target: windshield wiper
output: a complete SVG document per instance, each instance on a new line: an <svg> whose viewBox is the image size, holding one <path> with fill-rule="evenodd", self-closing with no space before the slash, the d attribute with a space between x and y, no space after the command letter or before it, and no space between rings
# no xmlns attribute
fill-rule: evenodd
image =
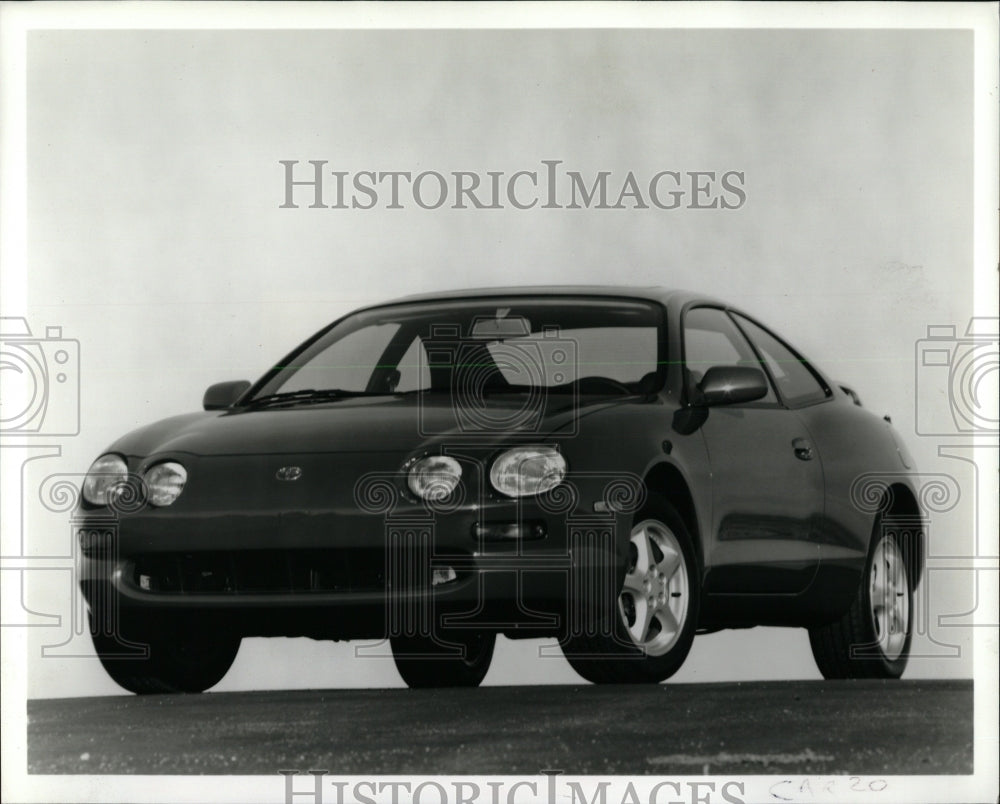
<svg viewBox="0 0 1000 804"><path fill-rule="evenodd" d="M363 391L351 391L330 388L332 389L308 389L286 392L280 392L257 397L249 401L245 406L249 408L266 407L275 407L302 404L308 404L329 401L346 398L370 395Z"/></svg>

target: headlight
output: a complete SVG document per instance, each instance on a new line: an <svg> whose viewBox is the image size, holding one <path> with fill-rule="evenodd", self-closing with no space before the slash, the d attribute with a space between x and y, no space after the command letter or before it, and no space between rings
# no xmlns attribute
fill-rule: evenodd
<svg viewBox="0 0 1000 804"><path fill-rule="evenodd" d="M104 506L109 504L108 494L127 480L128 470L125 462L119 455L109 454L100 457L91 465L83 483L82 494L83 498L91 504Z"/></svg>
<svg viewBox="0 0 1000 804"><path fill-rule="evenodd" d="M431 501L441 501L447 498L457 486L461 477L461 467L457 460L448 456L428 456L418 460L410 467L408 475L408 484L411 491L419 498Z"/></svg>
<svg viewBox="0 0 1000 804"><path fill-rule="evenodd" d="M146 472L144 478L149 503L156 506L167 506L173 503L183 491L187 478L187 472L181 464L174 462L163 462L155 465Z"/></svg>
<svg viewBox="0 0 1000 804"><path fill-rule="evenodd" d="M508 450L496 459L490 471L490 480L496 490L508 496L516 497L539 494L548 491L558 485L564 479L566 472L566 461L554 447L542 447L521 447Z"/></svg>

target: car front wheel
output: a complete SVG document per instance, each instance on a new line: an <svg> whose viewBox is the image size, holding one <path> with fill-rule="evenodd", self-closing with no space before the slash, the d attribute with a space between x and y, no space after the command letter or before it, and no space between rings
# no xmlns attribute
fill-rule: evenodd
<svg viewBox="0 0 1000 804"><path fill-rule="evenodd" d="M699 595L697 565L691 538L683 521L671 505L651 494L649 501L635 518L631 531L624 580L613 602L588 601L590 616L583 618L583 632L570 634L563 642L563 651L572 667L584 678L595 683L656 683L670 677L681 667L693 642L699 607ZM600 589L600 582L588 585L590 589Z"/></svg>
<svg viewBox="0 0 1000 804"><path fill-rule="evenodd" d="M474 687L480 684L488 671L495 647L496 633L491 631L474 631L456 630L442 633L438 636L430 635L396 636L390 638L394 662L404 681L412 688L451 687Z"/></svg>
<svg viewBox="0 0 1000 804"><path fill-rule="evenodd" d="M907 663L912 634L913 604L912 586L905 556L890 528L879 528L867 562L863 579L852 607L841 619L809 630L811 648L818 667L826 679L858 678L900 678Z"/></svg>
<svg viewBox="0 0 1000 804"><path fill-rule="evenodd" d="M178 623L150 630L140 636L140 632L129 631L127 644L98 629L91 619L91 635L95 649L105 671L120 687L137 694L174 693L199 693L215 685L223 678L233 664L241 643L241 637L199 629L192 624L183 625Z"/></svg>

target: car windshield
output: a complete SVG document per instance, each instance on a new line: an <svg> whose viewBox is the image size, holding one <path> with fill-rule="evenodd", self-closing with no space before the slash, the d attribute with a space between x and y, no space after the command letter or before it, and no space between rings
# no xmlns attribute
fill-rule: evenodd
<svg viewBox="0 0 1000 804"><path fill-rule="evenodd" d="M623 394L648 393L662 385L662 311L656 304L623 299L563 298L528 299L515 297L394 305L360 312L342 320L292 355L285 365L278 366L254 395L251 403L279 400L326 401L344 396L437 392L481 395L528 392Z"/></svg>

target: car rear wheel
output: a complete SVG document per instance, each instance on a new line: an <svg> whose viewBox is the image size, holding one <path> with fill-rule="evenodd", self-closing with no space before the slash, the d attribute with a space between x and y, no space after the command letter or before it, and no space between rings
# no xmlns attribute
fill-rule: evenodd
<svg viewBox="0 0 1000 804"><path fill-rule="evenodd" d="M563 651L572 667L584 678L595 683L656 683L670 677L681 667L693 642L699 607L697 564L691 539L683 520L667 502L651 494L649 501L636 517L631 530L627 564L623 582L613 603L590 601L591 616L584 618L582 633L572 633L563 641ZM588 587L600 589L600 582Z"/></svg>
<svg viewBox="0 0 1000 804"><path fill-rule="evenodd" d="M396 636L390 639L394 662L404 681L410 688L455 687L474 687L480 684L488 671L495 647L496 633L491 631L475 631L455 630L440 635Z"/></svg>
<svg viewBox="0 0 1000 804"><path fill-rule="evenodd" d="M147 656L139 656L136 647L125 646L113 636L97 631L91 619L91 635L98 657L109 676L122 688L137 694L174 693L199 693L215 685L223 678L233 664L241 643L241 638L177 623L145 633L129 630L127 640L134 645L145 645Z"/></svg>
<svg viewBox="0 0 1000 804"><path fill-rule="evenodd" d="M848 612L838 621L809 629L810 643L816 663L824 677L828 679L859 678L900 678L906 666L912 637L913 601L911 578L905 555L890 528L877 527L864 575L854 602Z"/></svg>

